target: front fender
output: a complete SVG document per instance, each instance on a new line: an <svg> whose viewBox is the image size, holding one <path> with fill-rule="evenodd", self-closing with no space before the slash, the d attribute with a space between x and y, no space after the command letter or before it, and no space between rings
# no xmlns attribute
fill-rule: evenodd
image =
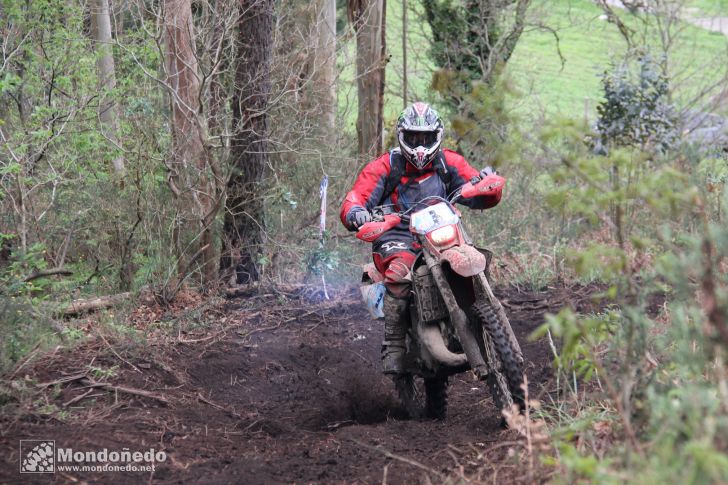
<svg viewBox="0 0 728 485"><path fill-rule="evenodd" d="M485 255L472 246L468 245L463 245L451 248L444 251L441 256L442 260L447 261L454 272L464 277L471 277L485 270L487 261Z"/></svg>

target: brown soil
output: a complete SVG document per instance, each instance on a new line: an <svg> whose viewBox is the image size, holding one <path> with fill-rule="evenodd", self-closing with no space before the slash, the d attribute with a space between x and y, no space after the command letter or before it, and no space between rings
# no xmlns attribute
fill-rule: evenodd
<svg viewBox="0 0 728 485"><path fill-rule="evenodd" d="M427 474L436 484L438 473L484 474L484 480L496 471L504 477L519 471L502 442L515 440L515 432L499 428L500 418L483 383L473 381L469 373L451 379L448 417L444 422L404 420L390 381L378 372L382 324L369 318L351 292L333 302L309 304L277 294L242 297L205 312L222 322L218 328L183 334L171 341L160 339L128 348L95 340L79 348L43 357L20 373L42 384L88 371L92 366L101 369L119 366L112 375L87 374L93 380L152 393L169 401L165 404L156 398L94 388L86 398L64 404L92 389L82 380L50 386L30 406L19 391L17 401L0 409L0 482L88 481L190 483L383 483L419 483ZM19 439L53 439L58 447L86 450L100 449L165 450L169 458L152 473L58 473L54 475L19 475ZM542 392L551 375L551 352L547 341L528 342L527 336L542 323L546 311L556 312L563 304L590 305L587 288L577 292L559 288L529 294L512 289L499 293L523 348L532 397Z"/></svg>

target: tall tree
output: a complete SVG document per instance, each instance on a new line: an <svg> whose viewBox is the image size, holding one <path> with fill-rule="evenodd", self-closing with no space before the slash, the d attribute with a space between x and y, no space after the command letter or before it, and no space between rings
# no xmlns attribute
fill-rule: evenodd
<svg viewBox="0 0 728 485"><path fill-rule="evenodd" d="M426 17L432 31L432 54L439 67L452 73L456 73L461 81L468 84L473 80L489 82L493 79L498 65L507 62L512 54L525 26L527 10L532 0L423 0Z"/></svg>
<svg viewBox="0 0 728 485"><path fill-rule="evenodd" d="M508 112L505 108L505 90L498 73L511 56L526 24L526 16L531 0L422 0L432 35L432 55L439 68L433 75L432 87L444 97L444 106L452 110L451 126L457 138L457 149L475 164L496 164L499 156L498 149L507 136L507 127L510 121Z"/></svg>
<svg viewBox="0 0 728 485"><path fill-rule="evenodd" d="M91 17L94 37L96 41L98 56L96 61L101 95L101 101L99 107L99 119L101 123L103 133L115 146L119 144L119 133L118 110L113 98L109 94L116 86L115 64L111 45L112 39L109 0L95 0L91 8ZM120 154L111 161L115 173L120 174L124 172L124 160Z"/></svg>
<svg viewBox="0 0 728 485"><path fill-rule="evenodd" d="M357 49L357 57L356 64L358 95L358 115L357 119L358 151L361 158L368 159L380 153L382 148L384 78L386 59L385 28L385 14L386 4L385 0L348 0L348 7L349 19L356 33Z"/></svg>
<svg viewBox="0 0 728 485"><path fill-rule="evenodd" d="M238 56L235 75L235 91L232 102L233 132L231 143L231 175L229 180L224 225L225 249L221 263L223 269L234 267L238 284L259 280L258 266L265 236L264 204L262 186L269 164L267 140L268 132L268 106L271 87L270 74L273 39L272 34L274 6L274 0L239 0L240 15L238 37Z"/></svg>
<svg viewBox="0 0 728 485"><path fill-rule="evenodd" d="M180 277L184 277L199 258L204 283L212 283L216 278L218 265L215 260L213 225L218 205L219 197L216 182L220 178L207 141L207 124L201 110L200 99L201 79L199 74L193 32L191 0L164 0L164 11L166 54L166 84L171 102L173 151L168 164L168 184L177 202L177 215L174 228L174 241Z"/></svg>
<svg viewBox="0 0 728 485"><path fill-rule="evenodd" d="M407 39L408 23L408 11L407 0L402 0L402 40L403 76L402 86L403 90L403 109L406 109L408 102L408 76L407 57L408 43Z"/></svg>
<svg viewBox="0 0 728 485"><path fill-rule="evenodd" d="M314 84L321 87L321 101L326 129L330 130L335 127L337 106L336 83L336 0L317 0L315 21L318 35L314 68Z"/></svg>

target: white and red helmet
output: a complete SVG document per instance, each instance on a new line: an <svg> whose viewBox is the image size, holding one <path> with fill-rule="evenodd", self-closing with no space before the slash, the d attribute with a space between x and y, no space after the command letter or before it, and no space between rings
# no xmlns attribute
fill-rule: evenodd
<svg viewBox="0 0 728 485"><path fill-rule="evenodd" d="M440 116L428 103L416 102L401 113L396 124L396 132L401 152L406 160L420 170L424 168L434 160L437 155L441 145L444 132L444 127Z"/></svg>

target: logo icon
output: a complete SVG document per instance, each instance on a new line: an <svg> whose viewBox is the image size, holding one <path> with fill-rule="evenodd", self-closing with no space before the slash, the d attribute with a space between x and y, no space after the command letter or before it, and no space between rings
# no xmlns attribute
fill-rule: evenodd
<svg viewBox="0 0 728 485"><path fill-rule="evenodd" d="M381 249L385 252L390 252L396 250L404 250L408 249L406 244L404 242L398 241L389 241L381 245Z"/></svg>
<svg viewBox="0 0 728 485"><path fill-rule="evenodd" d="M20 473L55 473L55 441L51 440L20 440L20 454L21 458Z"/></svg>

